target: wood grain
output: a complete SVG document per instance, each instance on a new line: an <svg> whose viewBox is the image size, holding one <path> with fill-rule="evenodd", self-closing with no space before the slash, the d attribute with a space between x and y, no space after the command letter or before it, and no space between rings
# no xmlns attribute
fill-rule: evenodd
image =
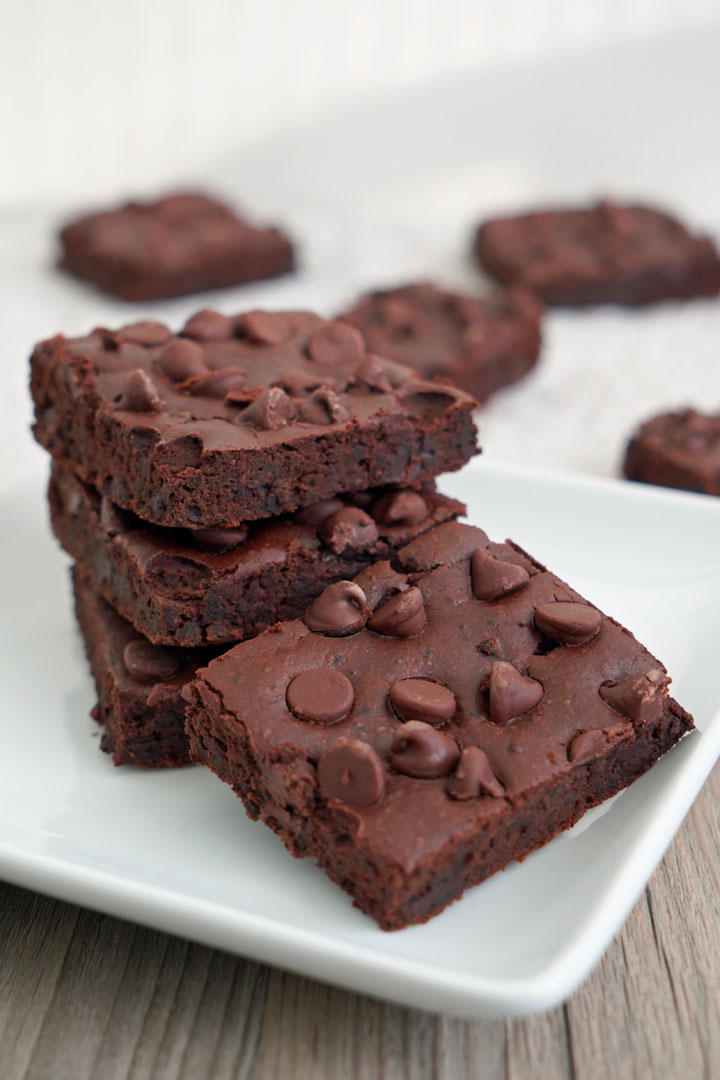
<svg viewBox="0 0 720 1080"><path fill-rule="evenodd" d="M711 777L651 883L597 969L565 1005L543 1015L509 1021L464 1021L418 1012L366 998L46 898L9 885L0 886L0 1069L2 1080L344 1080L608 1080L713 1080L720 1072L720 766Z"/></svg>

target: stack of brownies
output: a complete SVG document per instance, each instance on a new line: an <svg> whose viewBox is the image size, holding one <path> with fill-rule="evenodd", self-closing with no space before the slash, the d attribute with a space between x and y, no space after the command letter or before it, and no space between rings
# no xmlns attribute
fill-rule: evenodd
<svg viewBox="0 0 720 1080"><path fill-rule="evenodd" d="M42 342L31 357L37 438L53 455L50 501L54 531L76 561L73 574L78 616L98 689L104 747L118 763L148 765L204 763L238 793L249 815L274 828L294 855L309 855L386 930L429 919L468 887L539 846L645 771L692 726L692 718L669 696L666 670L636 639L513 543L493 544L482 530L456 521L464 507L433 490L437 474L460 467L475 453L474 399L448 381L423 379L411 367L369 351L358 328L303 312L250 312L233 318L202 310L177 335L154 321Z"/></svg>
<svg viewBox="0 0 720 1080"><path fill-rule="evenodd" d="M181 691L199 667L235 643L300 614L329 584L352 577L379 560L386 560L437 524L454 520L465 508L433 490L435 475L462 466L475 452L474 399L448 383L423 380L410 368L368 353L363 336L353 327L304 312L251 312L232 318L206 309L194 315L177 335L157 322L139 322L114 331L100 328L83 338L56 337L39 345L32 356L32 391L36 407L36 438L53 455L49 497L53 531L74 560L73 581L77 614L98 691L96 717L103 726L102 746L118 764L153 766L187 764L190 758Z"/></svg>

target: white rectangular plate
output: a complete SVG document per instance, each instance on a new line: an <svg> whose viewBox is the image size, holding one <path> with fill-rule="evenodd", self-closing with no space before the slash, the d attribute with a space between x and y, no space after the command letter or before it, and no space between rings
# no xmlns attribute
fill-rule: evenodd
<svg viewBox="0 0 720 1080"><path fill-rule="evenodd" d="M202 768L151 773L115 767L98 749L98 733L88 715L95 695L72 615L65 558L56 550L45 521L44 471L39 468L0 497L3 616L0 631L2 686L0 777L0 872L6 879L79 903L352 988L428 1009L464 1015L511 1015L549 1007L568 995L596 962L657 864L720 752L720 687L717 676L720 628L720 500L606 481L531 470L480 460L442 482L442 489L467 501L470 520L499 540L509 535L636 634L670 668L675 696L696 715L698 729L638 782L536 854L476 888L427 925L392 934L381 933L311 862L292 859L269 829L248 820L233 793Z"/></svg>

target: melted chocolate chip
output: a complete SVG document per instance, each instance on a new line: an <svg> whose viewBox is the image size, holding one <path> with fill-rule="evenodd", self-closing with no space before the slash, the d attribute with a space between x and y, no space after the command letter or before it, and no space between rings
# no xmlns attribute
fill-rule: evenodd
<svg viewBox="0 0 720 1080"><path fill-rule="evenodd" d="M663 696L666 692L670 680L661 669L656 668L630 675L620 680L604 682L599 688L600 697L617 712L633 721L641 721L651 708L657 696Z"/></svg>
<svg viewBox="0 0 720 1080"><path fill-rule="evenodd" d="M127 325L117 332L122 341L147 347L152 347L161 345L168 341L172 335L170 330L164 325L158 322L147 321Z"/></svg>
<svg viewBox="0 0 720 1080"><path fill-rule="evenodd" d="M527 570L521 566L495 558L482 547L478 547L471 558L471 569L473 593L477 600L490 601L498 599L520 588L528 583L530 576Z"/></svg>
<svg viewBox="0 0 720 1080"><path fill-rule="evenodd" d="M452 718L456 711L457 701L454 693L437 682L422 678L411 677L400 680L394 683L389 692L389 701L398 715L403 721L420 720L437 727L441 726Z"/></svg>
<svg viewBox="0 0 720 1080"><path fill-rule="evenodd" d="M409 637L421 633L425 626L425 613L423 597L419 588L412 586L406 591L394 596L377 609L371 617L368 624L369 628L376 633L386 636L401 637Z"/></svg>
<svg viewBox="0 0 720 1080"><path fill-rule="evenodd" d="M174 382L181 382L207 373L207 369L202 348L193 341L180 339L176 339L168 344L162 351L155 362L157 368L169 379Z"/></svg>
<svg viewBox="0 0 720 1080"><path fill-rule="evenodd" d="M142 681L151 682L166 680L178 672L181 666L181 662L179 654L161 646L155 645L144 639L139 638L128 643L123 652L123 662L128 672L132 677Z"/></svg>
<svg viewBox="0 0 720 1080"><path fill-rule="evenodd" d="M295 518L299 523L316 526L331 516L344 508L345 504L338 498L333 497L319 501L309 506L302 509L296 513Z"/></svg>
<svg viewBox="0 0 720 1080"><path fill-rule="evenodd" d="M292 371L278 378L275 384L283 389L293 397L303 397L315 390L324 386L330 389L337 390L337 381L329 377L314 376L301 371Z"/></svg>
<svg viewBox="0 0 720 1080"><path fill-rule="evenodd" d="M383 393L391 393L401 385L412 378L414 374L412 370L404 365L395 363L374 355L368 355L361 362L355 372L355 379L364 382L368 388Z"/></svg>
<svg viewBox="0 0 720 1080"><path fill-rule="evenodd" d="M462 751L457 768L446 789L448 795L457 800L467 800L482 796L502 797L504 793L504 788L493 771L486 753L481 748L474 746L467 746Z"/></svg>
<svg viewBox="0 0 720 1080"><path fill-rule="evenodd" d="M537 705L543 696L544 690L541 683L524 675L511 664L504 661L495 661L491 668L489 684L489 709L491 722L503 724L528 712Z"/></svg>
<svg viewBox="0 0 720 1080"><path fill-rule="evenodd" d="M160 411L164 404L150 376L143 369L136 369L127 375L124 391L117 404L115 409L139 413L154 412Z"/></svg>
<svg viewBox="0 0 720 1080"><path fill-rule="evenodd" d="M374 564L361 572L356 578L356 583L362 587L366 597L369 609L373 611L384 601L391 596L396 595L407 590L408 584L405 576L394 571L388 561L383 561Z"/></svg>
<svg viewBox="0 0 720 1080"><path fill-rule="evenodd" d="M356 507L344 507L322 521L318 528L318 534L325 546L335 554L340 554L348 550L359 550L373 545L378 540L378 532L376 524L368 514Z"/></svg>
<svg viewBox="0 0 720 1080"><path fill-rule="evenodd" d="M368 743L355 739L340 738L334 745L323 753L318 762L318 776L320 791L327 798L333 798L353 806L370 806L381 800L385 791L385 772L379 755Z"/></svg>
<svg viewBox="0 0 720 1080"><path fill-rule="evenodd" d="M233 335L233 324L231 318L209 309L205 309L198 312L190 318L183 328L182 334L186 337L205 342L229 340Z"/></svg>
<svg viewBox="0 0 720 1080"><path fill-rule="evenodd" d="M335 391L326 386L321 386L310 395L300 406L298 410L298 418L305 423L320 425L325 425L333 423L343 423L350 419L350 415Z"/></svg>
<svg viewBox="0 0 720 1080"><path fill-rule="evenodd" d="M233 528L209 528L188 530L192 540L200 550L218 553L229 551L245 541L248 535L248 529L245 525Z"/></svg>
<svg viewBox="0 0 720 1080"><path fill-rule="evenodd" d="M365 343L362 334L353 327L345 323L337 321L332 321L325 324L312 334L307 345L309 356L318 363L331 365L351 362L362 358L365 353Z"/></svg>
<svg viewBox="0 0 720 1080"><path fill-rule="evenodd" d="M204 396L216 399L224 399L230 392L244 388L246 374L242 369L230 367L209 372L186 380L178 386L179 390L195 396Z"/></svg>
<svg viewBox="0 0 720 1080"><path fill-rule="evenodd" d="M390 763L398 772L416 778L431 779L446 776L450 773L460 756L460 749L453 739L424 722L412 720L402 725L396 732L391 746Z"/></svg>
<svg viewBox="0 0 720 1080"><path fill-rule="evenodd" d="M593 729L581 733L575 736L568 747L568 761L572 764L579 765L604 752L611 743L604 731L599 729Z"/></svg>
<svg viewBox="0 0 720 1080"><path fill-rule="evenodd" d="M425 501L419 493L408 490L390 493L380 498L372 507L372 514L378 524L388 526L410 526L422 523L428 517L428 509Z"/></svg>
<svg viewBox="0 0 720 1080"><path fill-rule="evenodd" d="M310 630L332 636L344 636L360 630L365 624L368 615L366 597L361 587L350 581L339 581L327 587L316 599L305 613L303 620Z"/></svg>
<svg viewBox="0 0 720 1080"><path fill-rule="evenodd" d="M587 642L599 633L602 620L599 611L587 604L572 602L557 601L539 605L535 610L534 619L537 629L547 637L561 645L579 645Z"/></svg>
<svg viewBox="0 0 720 1080"><path fill-rule="evenodd" d="M261 392L258 396L238 417L238 421L261 430L275 430L287 424L294 414L294 404L285 391L278 387L272 387Z"/></svg>
<svg viewBox="0 0 720 1080"><path fill-rule="evenodd" d="M354 691L350 680L343 674L336 670L324 668L304 671L294 677L287 686L286 699L288 707L293 714L300 719L326 725L334 724L344 719L351 710L354 699Z"/></svg>
<svg viewBox="0 0 720 1080"><path fill-rule="evenodd" d="M267 312L260 310L254 310L242 315L238 321L238 326L244 336L259 343L272 346L278 346L288 341L293 335L292 329L282 314Z"/></svg>

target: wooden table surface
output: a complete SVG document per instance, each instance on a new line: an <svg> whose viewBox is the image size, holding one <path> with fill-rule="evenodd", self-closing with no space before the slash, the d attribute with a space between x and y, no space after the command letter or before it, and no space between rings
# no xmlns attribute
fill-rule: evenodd
<svg viewBox="0 0 720 1080"><path fill-rule="evenodd" d="M461 1080L465 1078L571 1080L690 1080L720 1077L720 766L715 769L651 883L597 969L565 1005L545 1014L513 1021L459 1021L378 1002L9 886L0 884L0 1077L4 1080L142 1080L146 1078L205 1080L376 1080Z"/></svg>

